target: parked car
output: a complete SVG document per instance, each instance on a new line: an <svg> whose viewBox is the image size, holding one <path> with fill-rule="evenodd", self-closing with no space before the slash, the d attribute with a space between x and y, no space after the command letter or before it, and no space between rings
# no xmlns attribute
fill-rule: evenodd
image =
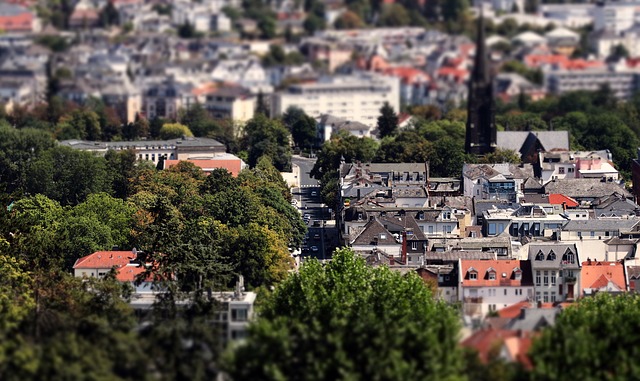
<svg viewBox="0 0 640 381"><path fill-rule="evenodd" d="M311 251L316 252L318 251L318 247L316 246L311 246Z"/></svg>
<svg viewBox="0 0 640 381"><path fill-rule="evenodd" d="M313 237L313 238L317 240L320 239L320 235L319 233L315 233Z"/></svg>
<svg viewBox="0 0 640 381"><path fill-rule="evenodd" d="M312 191L311 194L311 196L315 197L316 195L317 197L317 191Z"/></svg>

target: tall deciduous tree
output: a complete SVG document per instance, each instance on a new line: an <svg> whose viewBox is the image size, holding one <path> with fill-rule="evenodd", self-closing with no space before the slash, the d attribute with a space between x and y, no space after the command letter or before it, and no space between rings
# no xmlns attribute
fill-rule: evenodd
<svg viewBox="0 0 640 381"><path fill-rule="evenodd" d="M380 110L380 115L377 121L378 137L382 139L387 136L391 136L395 134L398 128L399 120L398 116L392 106L386 101Z"/></svg>
<svg viewBox="0 0 640 381"><path fill-rule="evenodd" d="M334 254L332 262L324 266L317 261L307 262L300 271L281 283L265 303L259 319L251 328L247 340L229 354L227 370L234 379L280 380L285 379L310 380L364 379L369 380L461 380L462 356L457 344L458 324L455 311L444 303L436 300L420 278L414 274L404 276L385 267L373 268L368 266L349 249L341 249Z"/></svg>
<svg viewBox="0 0 640 381"><path fill-rule="evenodd" d="M260 158L265 155L269 157L276 168L281 171L289 170L291 166L291 150L289 142L289 133L285 127L278 121L268 119L264 114L258 113L254 118L247 122L245 127L246 139L246 143L248 150L248 163L251 167L255 166Z"/></svg>
<svg viewBox="0 0 640 381"><path fill-rule="evenodd" d="M530 354L534 367L532 374L532 380L628 380L640 378L640 368L637 364L634 347L638 339L636 322L640 321L640 297L636 294L612 296L607 293L601 293L592 298L582 299L577 305L565 309L556 319L555 325L544 330L540 338L534 341Z"/></svg>

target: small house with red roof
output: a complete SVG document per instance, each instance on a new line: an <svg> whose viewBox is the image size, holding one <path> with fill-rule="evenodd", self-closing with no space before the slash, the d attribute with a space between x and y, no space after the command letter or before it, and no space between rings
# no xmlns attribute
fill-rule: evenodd
<svg viewBox="0 0 640 381"><path fill-rule="evenodd" d="M463 313L466 317L475 318L482 318L491 312L532 298L534 290L531 269L531 263L527 260L468 260L460 259L458 265L458 272L459 285L458 292L459 299L463 304Z"/></svg>
<svg viewBox="0 0 640 381"><path fill-rule="evenodd" d="M138 260L138 253L134 250L132 251L98 251L78 259L76 261L73 267L75 277L87 278L92 277L102 278L113 269L116 271L116 279L122 282L132 283L136 280L138 275L142 274L146 268ZM139 285L135 286L137 291L151 291L151 284L148 282L143 282Z"/></svg>
<svg viewBox="0 0 640 381"><path fill-rule="evenodd" d="M498 358L502 359L508 362L519 362L526 369L532 369L532 364L527 354L531 346L533 333L519 330L497 329L483 329L476 332L461 342L462 346L476 351L481 362L485 364L493 359Z"/></svg>
<svg viewBox="0 0 640 381"><path fill-rule="evenodd" d="M33 12L25 7L17 4L1 3L0 1L0 31L7 32L32 32L34 28L34 23L35 17Z"/></svg>
<svg viewBox="0 0 640 381"><path fill-rule="evenodd" d="M605 292L614 294L626 292L627 288L626 286L625 269L623 264L619 262L603 262L589 259L582 263L582 279L581 296L591 296L599 292Z"/></svg>
<svg viewBox="0 0 640 381"><path fill-rule="evenodd" d="M234 155L226 153L220 156L214 156L213 158L199 159L188 159L184 161L189 162L202 169L205 174L209 175L216 169L225 169L235 177L237 177L241 170L247 167L246 163L241 159ZM164 160L163 167L162 169L170 168L177 165L182 160Z"/></svg>

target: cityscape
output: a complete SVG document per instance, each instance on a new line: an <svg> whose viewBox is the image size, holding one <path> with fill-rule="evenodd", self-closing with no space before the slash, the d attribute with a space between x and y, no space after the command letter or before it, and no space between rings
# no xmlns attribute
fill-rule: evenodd
<svg viewBox="0 0 640 381"><path fill-rule="evenodd" d="M640 379L634 333L640 319L640 259L635 257L640 240L640 1L625 0L0 0L0 380L627 380Z"/></svg>

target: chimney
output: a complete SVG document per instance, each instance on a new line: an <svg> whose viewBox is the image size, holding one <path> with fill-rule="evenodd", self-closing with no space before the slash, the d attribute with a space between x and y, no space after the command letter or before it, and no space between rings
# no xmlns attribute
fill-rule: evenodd
<svg viewBox="0 0 640 381"><path fill-rule="evenodd" d="M401 263L405 265L407 264L407 239L406 230L403 230L402 233L402 246L401 259Z"/></svg>
<svg viewBox="0 0 640 381"><path fill-rule="evenodd" d="M589 256L587 259L587 264L590 265L591 265L591 260Z"/></svg>

